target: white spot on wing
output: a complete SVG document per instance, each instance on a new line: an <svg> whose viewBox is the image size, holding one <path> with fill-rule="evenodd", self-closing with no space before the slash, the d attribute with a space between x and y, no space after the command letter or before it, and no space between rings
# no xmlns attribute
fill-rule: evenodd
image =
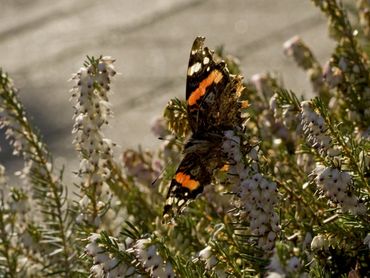
<svg viewBox="0 0 370 278"><path fill-rule="evenodd" d="M208 64L210 60L208 57L204 57L203 62L204 65Z"/></svg>
<svg viewBox="0 0 370 278"><path fill-rule="evenodd" d="M174 200L172 197L168 198L167 203L167 204L172 205L174 202Z"/></svg>
<svg viewBox="0 0 370 278"><path fill-rule="evenodd" d="M202 63L198 62L189 67L188 72L187 71L188 76L192 76L192 75L200 70L202 65L200 64Z"/></svg>

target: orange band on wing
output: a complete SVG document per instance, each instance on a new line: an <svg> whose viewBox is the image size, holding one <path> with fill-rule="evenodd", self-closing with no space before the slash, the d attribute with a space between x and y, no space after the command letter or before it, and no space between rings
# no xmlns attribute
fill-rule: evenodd
<svg viewBox="0 0 370 278"><path fill-rule="evenodd" d="M199 187L200 183L198 181L194 180L191 179L190 175L188 175L180 172L175 175L175 180L179 183L184 187L188 188L191 191Z"/></svg>
<svg viewBox="0 0 370 278"><path fill-rule="evenodd" d="M203 96L206 92L207 86L208 88L211 84L215 83L217 84L223 77L222 73L221 72L217 70L213 70L207 77L207 78L200 82L199 87L192 92L188 100L188 105L192 106L193 105L197 102L197 100Z"/></svg>

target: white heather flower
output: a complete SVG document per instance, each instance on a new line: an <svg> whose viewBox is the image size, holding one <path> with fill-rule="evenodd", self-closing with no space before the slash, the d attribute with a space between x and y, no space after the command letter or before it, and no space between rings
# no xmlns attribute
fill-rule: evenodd
<svg viewBox="0 0 370 278"><path fill-rule="evenodd" d="M212 256L212 250L211 246L207 246L199 252L199 257L203 259L207 259Z"/></svg>
<svg viewBox="0 0 370 278"><path fill-rule="evenodd" d="M297 155L297 164L298 166L303 168L303 170L307 173L312 172L312 171L314 168L314 159L313 155L306 153L300 153L298 154Z"/></svg>
<svg viewBox="0 0 370 278"><path fill-rule="evenodd" d="M94 221L90 221L90 225L91 224L95 227L99 227L101 223L101 218L100 216L96 216L93 220Z"/></svg>
<svg viewBox="0 0 370 278"><path fill-rule="evenodd" d="M14 213L20 213L18 214L22 215L26 214L30 209L29 205L30 206L29 202L27 198L22 198L18 200L14 200L9 203L9 209Z"/></svg>
<svg viewBox="0 0 370 278"><path fill-rule="evenodd" d="M164 265L162 265L156 268L153 268L153 270L151 274L152 277L161 278L171 278L175 277L175 276L172 265L172 264L168 262Z"/></svg>
<svg viewBox="0 0 370 278"><path fill-rule="evenodd" d="M285 276L285 275L275 272L269 272L267 276L265 277L268 278L284 278Z"/></svg>
<svg viewBox="0 0 370 278"><path fill-rule="evenodd" d="M333 148L329 148L327 151L327 153L330 157L334 157L340 155L341 151L340 149Z"/></svg>
<svg viewBox="0 0 370 278"><path fill-rule="evenodd" d="M4 166L0 164L0 185L3 189L6 186L7 182L7 178L5 174L5 168ZM1 152L1 148L0 150Z"/></svg>
<svg viewBox="0 0 370 278"><path fill-rule="evenodd" d="M248 155L252 160L257 161L258 161L258 150L256 148L252 148L248 154Z"/></svg>
<svg viewBox="0 0 370 278"><path fill-rule="evenodd" d="M364 245L368 245L367 246L370 250L370 234L369 232L363 241Z"/></svg>
<svg viewBox="0 0 370 278"><path fill-rule="evenodd" d="M82 213L80 213L76 218L76 223L81 225L83 224L85 219L85 215Z"/></svg>
<svg viewBox="0 0 370 278"><path fill-rule="evenodd" d="M278 106L277 105L277 100L278 96L279 95L275 94L270 98L269 105L270 109L274 112L274 117L276 118L277 115L276 112Z"/></svg>
<svg viewBox="0 0 370 278"><path fill-rule="evenodd" d="M293 57L297 63L297 64L301 65L304 64L305 58L306 60L305 51L303 47L302 48L302 43L301 39L297 36L294 36L294 37L285 42L283 46L284 50L284 53L288 56L293 56Z"/></svg>
<svg viewBox="0 0 370 278"><path fill-rule="evenodd" d="M104 277L104 271L103 266L99 264L97 264L93 265L90 269L90 273L94 275L96 277Z"/></svg>
<svg viewBox="0 0 370 278"><path fill-rule="evenodd" d="M274 94L273 87L271 86L271 82L272 78L269 75L265 74L256 74L251 77L251 82L255 87L257 91L260 95L265 97L266 99L270 99L273 94Z"/></svg>
<svg viewBox="0 0 370 278"><path fill-rule="evenodd" d="M341 70L345 72L347 69L348 63L347 58L343 57L340 57L338 64L338 65Z"/></svg>
<svg viewBox="0 0 370 278"><path fill-rule="evenodd" d="M115 258L111 259L105 261L104 265L103 263L104 271L110 271L114 269L116 269L120 262L119 259Z"/></svg>
<svg viewBox="0 0 370 278"><path fill-rule="evenodd" d="M147 268L153 267L153 269L158 268L163 262L163 260L161 256L157 253L157 249L156 246L152 245L154 248L152 248L153 253L151 252L151 248L148 249L148 256L146 260L147 261L143 261L143 265L146 269Z"/></svg>
<svg viewBox="0 0 370 278"><path fill-rule="evenodd" d="M300 262L298 258L294 256L295 257L290 258L287 262L287 271L291 273L292 273L296 272L299 268L300 266Z"/></svg>
<svg viewBox="0 0 370 278"><path fill-rule="evenodd" d="M284 272L283 268L285 267L282 265L280 260L276 252L275 251L273 255L270 259L270 262L267 268L268 268L268 270L274 273L281 274L285 273Z"/></svg>
<svg viewBox="0 0 370 278"><path fill-rule="evenodd" d="M132 266L130 266L125 273L126 276L130 276L134 274L135 272L135 268Z"/></svg>
<svg viewBox="0 0 370 278"><path fill-rule="evenodd" d="M109 262L110 258L108 254L104 252L103 252L96 254L94 257L94 264L105 264L108 260Z"/></svg>
<svg viewBox="0 0 370 278"><path fill-rule="evenodd" d="M290 106L288 106L284 108L282 116L283 120L283 124L288 128L292 128L296 122L297 121L297 117L295 112L294 112L292 107Z"/></svg>
<svg viewBox="0 0 370 278"><path fill-rule="evenodd" d="M86 245L85 250L87 254L94 257L95 256L99 253L103 252L105 250L99 246L97 242L97 241L100 237L100 235L95 233L91 235L88 239L90 242L90 243Z"/></svg>
<svg viewBox="0 0 370 278"><path fill-rule="evenodd" d="M311 245L312 240L312 236L310 232L307 232L304 239L303 243L303 247L306 248Z"/></svg>
<svg viewBox="0 0 370 278"><path fill-rule="evenodd" d="M153 267L151 274L151 277L158 278L166 277L165 271L164 268L160 267Z"/></svg>
<svg viewBox="0 0 370 278"><path fill-rule="evenodd" d="M116 277L121 277L129 270L130 266L126 264L126 263L115 257L107 251L98 243L98 239L100 238L100 234L92 234L88 237L89 243L85 246L85 253L93 258L94 265L90 269L90 273L94 275L94 277L107 277L111 278ZM122 252L128 251L124 247L121 251ZM124 244L116 243L121 246ZM111 237L111 240L117 240Z"/></svg>
<svg viewBox="0 0 370 278"><path fill-rule="evenodd" d="M166 126L166 123L163 117L158 117L154 119L153 119L151 123L151 131L156 137L160 137L161 138L165 137L168 133Z"/></svg>
<svg viewBox="0 0 370 278"><path fill-rule="evenodd" d="M212 248L210 246L206 246L205 248L200 251L198 256L201 260L205 262L206 268L207 270L212 269L218 262L218 261L215 256L214 256L212 252Z"/></svg>
<svg viewBox="0 0 370 278"><path fill-rule="evenodd" d="M109 278L124 277L129 276L125 273L127 273L127 266L123 264L119 264L107 271L107 273L106 277ZM125 275L127 276L124 276Z"/></svg>
<svg viewBox="0 0 370 278"><path fill-rule="evenodd" d="M159 253L156 245L151 243L151 239L138 239L132 249L132 251L137 259L145 270L146 271L151 274L152 277L161 277L157 275L159 275L165 272L166 266L163 259ZM167 271L170 272L171 265L167 265Z"/></svg>
<svg viewBox="0 0 370 278"><path fill-rule="evenodd" d="M165 266L165 272L166 276L164 277L171 278L175 277L175 275L172 264L169 262L167 262Z"/></svg>
<svg viewBox="0 0 370 278"><path fill-rule="evenodd" d="M347 113L348 116L347 116L349 120L355 122L360 122L362 118L362 116L356 111L348 110Z"/></svg>
<svg viewBox="0 0 370 278"><path fill-rule="evenodd" d="M327 249L329 247L329 243L325 236L321 235L316 235L312 240L311 244L311 248L312 250L316 250Z"/></svg>
<svg viewBox="0 0 370 278"><path fill-rule="evenodd" d="M270 231L267 236L267 239L272 242L275 241L276 237L276 233L272 231Z"/></svg>
<svg viewBox="0 0 370 278"><path fill-rule="evenodd" d="M342 82L343 78L343 74L341 69L337 67L331 65L330 62L327 62L324 67L323 71L323 75L325 80L330 88L333 88L337 86Z"/></svg>
<svg viewBox="0 0 370 278"><path fill-rule="evenodd" d="M290 258L284 251L284 255L275 248L274 251L273 255L270 259L270 262L267 268L268 270L268 276L266 277L306 277L307 274L302 272L301 267L301 263L298 257L294 256Z"/></svg>

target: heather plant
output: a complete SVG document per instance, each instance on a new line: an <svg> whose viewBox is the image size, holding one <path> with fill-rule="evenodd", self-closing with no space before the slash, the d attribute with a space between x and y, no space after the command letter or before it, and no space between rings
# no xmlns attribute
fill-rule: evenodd
<svg viewBox="0 0 370 278"><path fill-rule="evenodd" d="M153 123L152 132L163 140L158 150L129 149L121 151L104 133L114 113L109 100L111 83L117 78L113 59L109 57L88 57L83 66L72 78L71 102L74 109L73 143L80 161L74 185L63 182L63 169L56 169L51 155L38 132L31 124L12 81L4 71L0 70L0 88L1 126L14 154L22 158L25 167L16 173L20 182L12 187L4 169L0 164L0 277L7 277L255 277L368 277L370 272L370 94L368 50L369 22L369 2L359 0L357 7L358 20L351 23L342 4L334 0L313 2L328 18L330 36L337 42L331 57L323 66L302 39L297 36L284 43L284 53L306 72L312 86L313 99L305 99L283 86L281 78L272 73L257 74L245 80L238 101L243 121L236 123L234 129L222 131L222 151L228 163L213 172L212 182L197 199L171 221L163 221L162 213L169 184L182 157L182 151L190 133L185 100L171 99L164 110L164 115ZM219 48L215 54L226 61L231 74L240 74L238 59L224 54L224 48Z"/></svg>

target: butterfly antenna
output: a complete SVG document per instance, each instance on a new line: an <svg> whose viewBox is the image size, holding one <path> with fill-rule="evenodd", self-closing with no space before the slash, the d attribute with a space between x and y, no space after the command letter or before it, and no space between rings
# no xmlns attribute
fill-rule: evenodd
<svg viewBox="0 0 370 278"><path fill-rule="evenodd" d="M174 140L176 144L181 145L185 144L182 142L184 141L180 139L175 135L171 135L173 136L172 138L164 137L158 137L158 139L162 141L166 141L170 142L170 141Z"/></svg>
<svg viewBox="0 0 370 278"><path fill-rule="evenodd" d="M165 168L161 170L161 171L156 178L152 181L151 185L154 186L158 180L159 178L163 176L163 174L167 168L166 166Z"/></svg>

